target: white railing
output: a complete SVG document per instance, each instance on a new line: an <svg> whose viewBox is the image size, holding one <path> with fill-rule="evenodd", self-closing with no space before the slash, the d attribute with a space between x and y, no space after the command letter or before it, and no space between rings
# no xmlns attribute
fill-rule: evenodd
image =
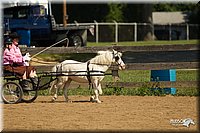
<svg viewBox="0 0 200 133"><path fill-rule="evenodd" d="M74 25L78 26L78 25L82 26L87 25L94 25L94 36L92 40L97 43L100 42L105 42L107 41L105 36L102 35L107 33L110 38L111 42L129 41L142 41L141 36L142 32L148 28L153 36L152 36L151 40L157 39L158 40L184 40L199 39L198 34L198 24L153 24L153 25L149 23L119 23L115 21L114 21L110 23L100 23L96 21L93 22L95 23L78 23L76 20L75 23L67 25ZM125 31L119 29L123 29L125 26ZM105 32L110 32L110 34ZM126 36L130 36L128 37L126 39Z"/></svg>

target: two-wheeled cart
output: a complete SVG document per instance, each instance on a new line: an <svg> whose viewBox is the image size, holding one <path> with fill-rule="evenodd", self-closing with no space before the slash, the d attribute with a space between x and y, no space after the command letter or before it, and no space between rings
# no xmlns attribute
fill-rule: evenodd
<svg viewBox="0 0 200 133"><path fill-rule="evenodd" d="M77 71L80 72L84 72L85 74L78 75L70 74L72 75L66 74L68 75L64 74L68 72L44 72L38 73L38 81L37 85L33 85L35 84L29 79L27 79L28 83L28 88L31 88L29 89L24 89L21 84L22 79L18 77L17 77L16 73L8 72L4 72L3 77L3 85L1 91L1 96L4 103L11 104L15 104L21 102L31 103L32 102L38 97L38 91L48 89L53 81L57 79L60 76L88 76L88 72L89 71ZM98 72L98 74L90 74L89 76L100 76L111 75L111 74L100 71L90 71L90 73L95 72L93 73ZM44 77L48 78L48 81L42 81Z"/></svg>

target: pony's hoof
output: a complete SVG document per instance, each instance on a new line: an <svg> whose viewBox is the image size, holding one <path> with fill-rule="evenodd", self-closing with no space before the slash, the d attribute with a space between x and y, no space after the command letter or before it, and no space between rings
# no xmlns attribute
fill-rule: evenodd
<svg viewBox="0 0 200 133"><path fill-rule="evenodd" d="M94 98L94 96L91 96L90 98L90 102L93 102Z"/></svg>
<svg viewBox="0 0 200 133"><path fill-rule="evenodd" d="M94 99L92 100L91 101L91 102L96 103L101 103L101 101L99 100Z"/></svg>
<svg viewBox="0 0 200 133"><path fill-rule="evenodd" d="M56 101L52 99L51 102L52 103L54 103Z"/></svg>
<svg viewBox="0 0 200 133"><path fill-rule="evenodd" d="M68 103L72 103L73 101L69 99L65 101Z"/></svg>
<svg viewBox="0 0 200 133"><path fill-rule="evenodd" d="M97 100L97 103L103 103L99 100Z"/></svg>
<svg viewBox="0 0 200 133"><path fill-rule="evenodd" d="M95 97L93 96L90 97L90 102L102 103L101 102L99 99L95 99Z"/></svg>
<svg viewBox="0 0 200 133"><path fill-rule="evenodd" d="M53 97L51 101L51 102L55 102L56 100L57 99Z"/></svg>

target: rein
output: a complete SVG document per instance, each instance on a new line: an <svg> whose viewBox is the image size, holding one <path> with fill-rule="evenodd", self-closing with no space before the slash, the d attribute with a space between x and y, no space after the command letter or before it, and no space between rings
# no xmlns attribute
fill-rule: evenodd
<svg viewBox="0 0 200 133"><path fill-rule="evenodd" d="M88 63L90 64L99 65L110 66L112 64L107 64L95 63ZM87 63L90 62L89 60Z"/></svg>

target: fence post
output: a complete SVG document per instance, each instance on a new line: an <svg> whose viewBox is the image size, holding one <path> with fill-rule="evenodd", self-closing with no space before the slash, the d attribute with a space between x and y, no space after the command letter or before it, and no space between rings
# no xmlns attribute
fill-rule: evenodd
<svg viewBox="0 0 200 133"><path fill-rule="evenodd" d="M154 35L154 25L155 24L151 23L152 29L152 40L155 40Z"/></svg>
<svg viewBox="0 0 200 133"><path fill-rule="evenodd" d="M95 19L94 22L96 26L96 43L100 42L99 41L99 33L98 35L99 30L98 23Z"/></svg>
<svg viewBox="0 0 200 133"><path fill-rule="evenodd" d="M118 24L114 19L115 27L115 41L117 44L118 40Z"/></svg>
<svg viewBox="0 0 200 133"><path fill-rule="evenodd" d="M171 23L169 23L169 39L171 42Z"/></svg>
<svg viewBox="0 0 200 133"><path fill-rule="evenodd" d="M136 43L137 39L137 23L134 23L134 40Z"/></svg>
<svg viewBox="0 0 200 133"><path fill-rule="evenodd" d="M190 25L186 24L186 31L187 29L186 34L187 34L186 37L187 35L187 40L189 40L189 26Z"/></svg>

